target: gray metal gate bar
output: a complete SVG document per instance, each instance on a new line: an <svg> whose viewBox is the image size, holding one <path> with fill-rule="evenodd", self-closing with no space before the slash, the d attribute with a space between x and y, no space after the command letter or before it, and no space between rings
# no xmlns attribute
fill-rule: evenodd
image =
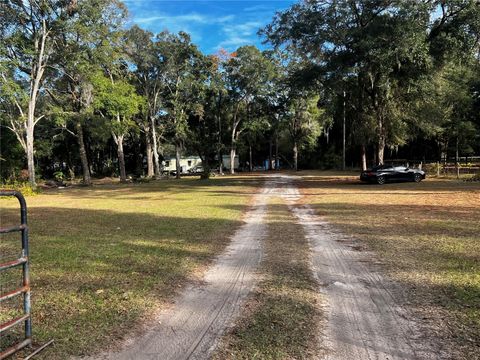
<svg viewBox="0 0 480 360"><path fill-rule="evenodd" d="M4 271L16 267L22 267L23 281L23 286L5 294L0 294L0 302L23 294L23 315L19 317L0 324L0 335L12 327L20 323L24 322L24 339L20 342L8 348L0 353L0 360L4 359L25 347L31 345L32 341L32 335L30 293L29 268L29 248L27 218L27 209L26 202L23 196L20 192L12 190L1 190L0 196L13 196L18 199L20 206L20 217L21 225L5 228L0 228L0 234L4 234L14 232L21 232L22 246L21 257L15 260L9 261L5 263L0 263L0 271Z"/></svg>

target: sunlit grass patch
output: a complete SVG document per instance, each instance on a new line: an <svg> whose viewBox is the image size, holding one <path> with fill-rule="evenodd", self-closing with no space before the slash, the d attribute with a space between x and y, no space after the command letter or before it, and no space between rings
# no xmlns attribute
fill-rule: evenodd
<svg viewBox="0 0 480 360"><path fill-rule="evenodd" d="M189 179L151 182L146 184L108 185L47 191L40 195L27 198L30 228L33 330L34 340L38 344L54 338L56 344L41 355L47 359L64 359L71 355L90 354L116 341L132 335L142 322L151 316L189 280L194 278L227 244L229 237L241 223L242 213L261 182L257 179L243 179L239 177L227 177L208 180ZM3 227L18 223L18 206L15 199L5 199L0 202Z"/></svg>

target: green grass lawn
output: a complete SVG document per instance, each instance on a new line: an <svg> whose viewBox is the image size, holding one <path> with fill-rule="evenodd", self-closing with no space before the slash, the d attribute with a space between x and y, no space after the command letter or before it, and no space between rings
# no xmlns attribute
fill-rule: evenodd
<svg viewBox="0 0 480 360"><path fill-rule="evenodd" d="M208 180L187 179L151 182L146 184L110 185L47 191L38 196L28 197L31 251L32 308L34 341L39 344L53 338L56 344L41 355L49 359L63 359L70 355L89 354L134 333L141 323L150 317L176 293L187 281L195 278L215 255L219 253L228 242L229 235L240 225L242 213L260 181L254 178L227 177ZM16 199L0 199L2 226L14 225L18 220ZM3 237L1 252L5 257L10 253L7 243L14 244ZM11 279L3 275L0 281L7 284ZM2 292L7 290L10 285L2 285Z"/></svg>
<svg viewBox="0 0 480 360"><path fill-rule="evenodd" d="M241 223L242 212L262 181L253 176L216 178L206 181L194 179L173 180L129 185L106 185L50 191L28 198L31 241L33 320L34 340L38 345L54 337L56 343L41 356L46 359L63 359L71 355L89 354L132 335L179 291L188 280L196 279L215 254L219 253L228 242L228 237ZM480 350L480 184L440 179L429 180L419 183L388 184L383 186L362 184L353 176L330 172L302 172L303 179L299 183L303 199L338 228L362 241L364 247L375 252L375 264L379 261L387 272L404 287L411 309L421 316L431 331L451 353L453 358L476 359ZM258 303L241 323L246 326L237 329L243 340L233 340L231 351L244 340L261 341L256 335L264 322L278 312L270 298L283 286L275 276L285 260L279 257L282 252L297 256L288 249L276 251L267 238L267 253L271 255L264 265L266 279L255 298ZM269 229L286 236L300 233L283 209L277 209L269 219ZM15 199L4 199L0 201L1 226L13 225L18 219L18 206ZM12 238L2 236L0 244L0 258L9 257ZM0 280L2 293L17 285L13 277L2 274ZM3 303L0 313L6 315L7 304ZM230 353L245 354L239 347ZM13 314L15 310L13 305L7 314ZM285 303L279 301L280 311ZM298 243L298 251L305 249Z"/></svg>
<svg viewBox="0 0 480 360"><path fill-rule="evenodd" d="M377 254L375 261L380 261L392 277L402 284L412 307L429 326L433 337L439 338L455 359L478 359L480 352L480 183L476 183L441 179L429 179L418 184L412 183L387 184L383 186L360 183L357 178L339 173L302 172L301 192L305 195L303 200L315 208L317 212L343 231L363 241L366 247Z"/></svg>

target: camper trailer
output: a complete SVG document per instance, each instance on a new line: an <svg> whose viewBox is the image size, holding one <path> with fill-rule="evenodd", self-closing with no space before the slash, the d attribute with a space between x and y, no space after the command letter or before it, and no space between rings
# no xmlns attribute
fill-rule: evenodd
<svg viewBox="0 0 480 360"><path fill-rule="evenodd" d="M181 157L180 162L181 174L186 174L191 170L197 167L202 165L202 160L197 156L190 156L186 157ZM176 171L176 157L167 157L162 163L163 167L163 171L166 172L171 173Z"/></svg>
<svg viewBox="0 0 480 360"><path fill-rule="evenodd" d="M225 170L229 170L230 168L230 155L223 155L222 158L223 169ZM239 169L239 158L237 154L234 159L234 169L237 170Z"/></svg>
<svg viewBox="0 0 480 360"><path fill-rule="evenodd" d="M199 172L195 170L201 169L202 165L202 161L200 157L196 156L187 156L180 158L180 162L181 174L194 173ZM166 157L162 163L163 167L163 171L166 173L172 174L176 172L176 157ZM230 155L222 155L222 162L224 170L230 169ZM234 161L234 167L237 171L239 167L239 159L237 154ZM216 161L211 163L212 169L217 167Z"/></svg>

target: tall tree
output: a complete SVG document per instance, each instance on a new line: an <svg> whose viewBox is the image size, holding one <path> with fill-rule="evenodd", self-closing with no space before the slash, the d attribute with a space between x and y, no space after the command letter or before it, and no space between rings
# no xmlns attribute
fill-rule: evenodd
<svg viewBox="0 0 480 360"><path fill-rule="evenodd" d="M248 117L248 110L256 99L267 95L273 84L272 82L275 72L273 62L254 46L245 46L240 48L236 51L235 56L230 59L225 66L226 72L226 81L232 106L231 138L230 163L230 173L234 174L234 162L236 154L236 149L239 136L242 131L240 126L242 119Z"/></svg>
<svg viewBox="0 0 480 360"><path fill-rule="evenodd" d="M196 89L196 97L191 99L191 103L196 104L190 109L190 113L188 125L188 136L187 145L199 155L202 161L203 167L203 172L202 177L207 179L210 175L212 166L215 157L217 157L219 172L221 173L223 164L222 159L222 151L223 147L222 136L222 131L228 110L227 96L221 72L224 61L219 55L205 57L201 63L200 61L197 74Z"/></svg>
<svg viewBox="0 0 480 360"><path fill-rule="evenodd" d="M311 147L316 144L317 139L321 132L321 124L323 117L323 110L318 108L318 96L313 97L310 95L303 93L298 94L292 94L289 100L289 110L286 121L286 126L291 138L292 146L294 170L298 171L298 157L299 149L307 147Z"/></svg>
<svg viewBox="0 0 480 360"><path fill-rule="evenodd" d="M188 34L181 32L177 35L165 31L157 35L155 46L158 53L162 68L160 75L164 87L162 111L164 112L163 117L166 121L164 125L170 133L175 146L176 166L176 177L180 179L181 173L180 159L182 150L188 132L188 112L195 104L191 102L195 95L195 90L198 80L197 75L204 57L192 42Z"/></svg>
<svg viewBox="0 0 480 360"><path fill-rule="evenodd" d="M162 94L165 90L163 82L162 72L164 71L163 54L161 53L162 47L152 40L153 34L140 28L135 25L126 33L127 41L127 52L134 67L135 82L139 92L146 100L146 104L142 116L142 120L139 124L145 136L147 164L147 176L151 178L154 174L157 179L161 174L159 151L158 150L157 130L158 122L162 109Z"/></svg>
<svg viewBox="0 0 480 360"><path fill-rule="evenodd" d="M120 182L127 182L125 163L124 150L123 146L125 137L132 128L136 125L133 118L140 110L144 103L144 99L136 93L136 89L123 76L110 72L106 74L98 72L93 78L93 83L95 87L94 100L94 106L96 110L110 121L110 127L112 136L117 147L118 162L120 173Z"/></svg>
<svg viewBox="0 0 480 360"><path fill-rule="evenodd" d="M212 62L211 71L211 77L209 81L210 94L213 98L209 101L206 102L214 105L214 109L211 110L214 115L217 126L217 141L216 145L217 149L217 157L219 174L223 174L223 152L225 149L223 137L225 128L227 124L229 103L228 93L225 80L225 66L232 57L234 55L224 49L220 49L216 54L210 57Z"/></svg>
<svg viewBox="0 0 480 360"><path fill-rule="evenodd" d="M429 17L428 7L420 3L382 0L344 2L330 1L319 2L310 0L294 6L290 9L278 15L265 31L270 40L277 46L284 44L292 51L310 62L317 70L317 75L322 82L342 82L353 77L362 91L354 92L363 98L362 105L375 115L375 132L378 162L383 163L385 146L390 139L391 143L398 139L395 126L402 122L396 111L398 94L413 85L415 80L429 67L428 48L425 41Z"/></svg>
<svg viewBox="0 0 480 360"><path fill-rule="evenodd" d="M110 48L110 43L114 42L118 36L118 32L122 27L126 17L126 10L123 5L115 0L84 0L77 2L75 8L71 8L71 17L65 22L64 31L56 36L56 52L52 66L58 71L59 77L53 89L48 92L61 107L64 114L64 128L77 139L83 174L83 182L87 185L91 184L91 177L85 142L84 127L93 115L92 107L94 90L90 75L98 71L103 64L103 59L106 47Z"/></svg>
<svg viewBox="0 0 480 360"><path fill-rule="evenodd" d="M14 107L14 113L10 115L8 128L13 131L25 151L27 159L29 179L32 186L36 186L34 155L34 132L36 124L45 117L45 113L39 115L37 107L54 48L53 38L62 29L64 20L71 14L75 1L70 2L38 0L38 1L8 0L3 2L0 11L0 38L3 48L0 52L0 74Z"/></svg>

